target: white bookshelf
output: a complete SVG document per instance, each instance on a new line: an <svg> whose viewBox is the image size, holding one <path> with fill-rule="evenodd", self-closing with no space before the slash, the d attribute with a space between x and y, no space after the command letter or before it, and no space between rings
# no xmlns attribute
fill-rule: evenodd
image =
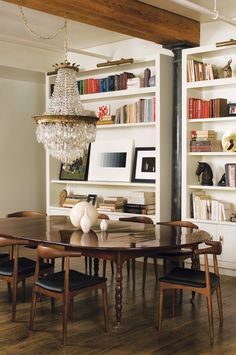
<svg viewBox="0 0 236 355"><path fill-rule="evenodd" d="M191 97L206 100L218 98L227 98L229 104L236 102L236 46L221 47L209 46L187 49L183 51L182 90L183 107L182 105L183 120L182 129L183 143L182 158L183 156L182 177L182 220L190 220L197 224L200 228L208 231L215 240L221 240L223 245L223 253L219 258L222 273L236 275L236 263L235 259L236 245L236 223L228 221L202 220L191 218L190 209L190 193L197 191L203 191L213 199L230 202L233 210L236 210L236 187L223 187L217 185L225 170L225 163L236 163L236 152L190 152L191 130L213 130L217 132L217 139L221 140L224 133L236 129L236 117L202 118L188 119L188 99ZM187 60L192 59L219 66L224 66L228 61L231 56L232 60L232 68L233 74L231 78L225 78L210 80L206 80L191 82L187 82ZM211 167L213 172L213 186L201 186L195 173L199 161L208 163Z"/></svg>
<svg viewBox="0 0 236 355"><path fill-rule="evenodd" d="M151 75L156 75L156 85L152 87L143 87L135 89L122 90L109 92L80 95L84 108L96 112L99 105L110 104L111 114L115 114L116 109L126 104L133 103L141 98L155 97L156 101L155 113L156 115L156 122L129 123L125 124L101 125L97 125L97 132L96 141L115 140L119 140L122 147L122 140L128 139L132 139L134 143L134 147L156 147L156 183L148 183L120 182L118 176L116 181L71 181L59 179L60 167L60 163L47 155L46 163L47 169L47 214L69 214L70 210L66 208L59 207L59 196L62 189L66 189L70 194L70 192L82 194L96 194L99 200L106 196L126 196L132 191L151 191L155 192L156 214L150 216L155 221L166 220L170 219L171 207L171 144L172 98L172 64L173 56L171 52L164 50L161 49L155 56L134 60L134 64L123 65L101 68L92 68L86 69L78 73L78 80L83 80L89 78L100 78L124 72L131 72L138 76L143 76L145 68L151 68ZM134 215L120 212L106 212L112 220L123 216ZM47 85L47 101L49 98L49 91L50 85L54 80L53 76L46 79Z"/></svg>

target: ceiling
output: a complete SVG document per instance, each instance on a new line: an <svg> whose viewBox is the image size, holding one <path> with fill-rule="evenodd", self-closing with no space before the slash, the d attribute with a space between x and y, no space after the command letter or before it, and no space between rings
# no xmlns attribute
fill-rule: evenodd
<svg viewBox="0 0 236 355"><path fill-rule="evenodd" d="M17 5L5 2L0 0L0 41L16 42L17 43L21 42L34 47L49 47L53 49L53 47L63 47L63 33L50 40L45 41L32 36L24 25ZM130 38L130 36L107 30L82 23L70 20L68 22L68 47L77 50L82 50L101 45L115 42ZM27 8L23 8L25 14L30 27L36 32L45 36L55 32L62 26L64 22L62 18ZM167 10L196 20L200 22L208 22L213 20L208 16L203 15L179 5L169 0L140 0L140 1L156 7L162 8ZM235 0L217 0L217 8L221 15L231 17L236 17L236 11ZM192 0L192 2L209 9L213 11L214 0Z"/></svg>

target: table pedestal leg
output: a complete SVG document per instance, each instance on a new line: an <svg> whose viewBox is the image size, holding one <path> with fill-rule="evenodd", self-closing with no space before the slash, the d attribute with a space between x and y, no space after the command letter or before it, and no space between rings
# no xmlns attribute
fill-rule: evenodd
<svg viewBox="0 0 236 355"><path fill-rule="evenodd" d="M119 261L116 261L116 279L115 298L115 310L116 314L115 315L116 317L117 327L119 327L121 319L122 307L122 278L123 280L122 271L122 264L119 259Z"/></svg>

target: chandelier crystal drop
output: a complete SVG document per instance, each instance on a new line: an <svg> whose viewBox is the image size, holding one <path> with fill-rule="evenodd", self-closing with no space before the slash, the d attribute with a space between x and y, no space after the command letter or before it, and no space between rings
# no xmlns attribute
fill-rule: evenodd
<svg viewBox="0 0 236 355"><path fill-rule="evenodd" d="M43 116L33 116L37 123L36 136L39 143L42 143L50 155L61 161L66 169L79 158L84 156L84 152L88 149L89 144L95 140L96 134L96 127L97 117L91 116L85 116L78 89L75 74L78 68L75 64L71 65L66 59L65 62L55 66L57 71L57 74L53 93L46 111Z"/></svg>

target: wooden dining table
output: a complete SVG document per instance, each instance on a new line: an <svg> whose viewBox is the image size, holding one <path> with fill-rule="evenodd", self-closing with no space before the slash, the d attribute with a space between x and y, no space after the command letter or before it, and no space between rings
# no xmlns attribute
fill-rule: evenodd
<svg viewBox="0 0 236 355"><path fill-rule="evenodd" d="M6 218L0 219L0 235L12 238L18 238L26 240L34 245L42 244L51 245L60 245L64 246L68 249L75 249L81 251L82 255L95 258L94 271L97 276L99 269L99 259L111 260L116 264L115 273L116 284L115 287L115 309L116 325L120 326L122 311L122 266L125 261L134 258L146 256L151 256L158 251L165 251L173 249L188 248L197 248L198 245L210 239L210 234L202 230L164 225L160 225L115 221L108 221L108 228L106 232L100 230L100 220L95 224L89 232L85 234L81 230L77 230L71 223L69 217L65 216Z"/></svg>

